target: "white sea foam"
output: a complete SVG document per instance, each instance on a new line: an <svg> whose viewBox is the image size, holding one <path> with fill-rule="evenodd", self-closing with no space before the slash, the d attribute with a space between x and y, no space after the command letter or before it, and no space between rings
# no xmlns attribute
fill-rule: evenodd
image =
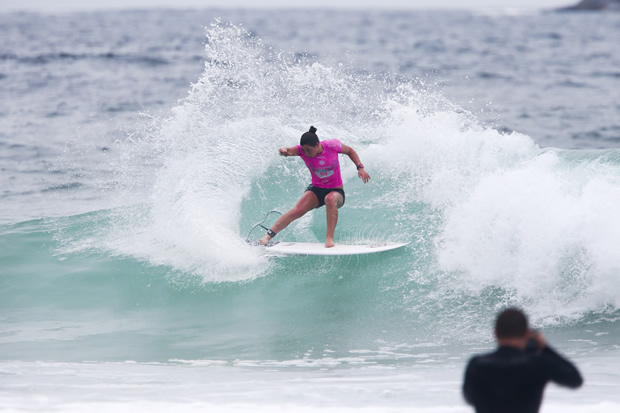
<svg viewBox="0 0 620 413"><path fill-rule="evenodd" d="M253 411L300 412L330 411L337 412L363 411L368 412L470 412L461 395L463 362L418 367L414 370L388 370L372 367L359 367L337 370L316 368L309 370L283 364L275 368L235 367L201 363L137 363L129 361L122 363L80 363L4 362L0 364L0 381L4 390L0 397L1 411L37 412L54 410L59 412L96 411L130 411L134 412L169 411L193 412L198 411L235 412ZM542 412L592 412L609 413L617 411L620 405L617 393L611 390L618 376L587 371L587 387L573 391L549 385L543 404ZM586 370L590 364L590 360L584 360Z"/></svg>
<svg viewBox="0 0 620 413"><path fill-rule="evenodd" d="M561 152L552 149L540 150L529 137L517 133L505 134L477 125L472 115L446 104L428 112L429 97L412 91L408 103L390 103L390 126L386 128L384 141L364 151L364 157L377 164L398 183L389 200L404 205L419 201L429 207L428 214L438 214L437 235L433 238L436 266L428 267L441 281L438 289L446 289L446 294L453 295L459 291L473 297L482 295L487 288L501 288L507 296L498 302L524 305L533 315L537 323L552 324L578 318L589 312L601 312L618 307L620 290L615 278L620 269L620 259L614 248L620 241L620 219L613 208L620 200L620 165L591 159L590 154L581 161L568 162Z"/></svg>

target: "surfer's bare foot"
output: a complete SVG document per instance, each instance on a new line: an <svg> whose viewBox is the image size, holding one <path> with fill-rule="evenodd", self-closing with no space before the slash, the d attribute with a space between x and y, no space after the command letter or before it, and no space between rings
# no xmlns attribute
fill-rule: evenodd
<svg viewBox="0 0 620 413"><path fill-rule="evenodd" d="M331 248L335 246L335 244L333 240L334 239L326 239L325 246L327 248Z"/></svg>
<svg viewBox="0 0 620 413"><path fill-rule="evenodd" d="M267 234L259 240L259 244L262 245L267 245L271 237Z"/></svg>

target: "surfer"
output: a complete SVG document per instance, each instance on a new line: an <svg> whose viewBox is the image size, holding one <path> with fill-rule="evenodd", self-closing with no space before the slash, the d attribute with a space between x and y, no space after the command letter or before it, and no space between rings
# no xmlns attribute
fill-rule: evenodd
<svg viewBox="0 0 620 413"><path fill-rule="evenodd" d="M278 219L264 237L259 240L260 244L265 245L279 232L284 229L293 221L301 217L311 210L325 205L326 209L327 227L325 247L329 248L335 245L333 238L338 218L338 209L344 205L345 199L345 194L341 177L338 154L342 153L348 156L357 167L358 175L365 184L369 181L370 177L356 152L350 147L341 143L338 139L332 139L320 141L316 133L317 129L311 125L310 130L301 136L300 144L292 147L284 147L279 149L279 155L284 156L301 156L311 173L312 182L294 207Z"/></svg>

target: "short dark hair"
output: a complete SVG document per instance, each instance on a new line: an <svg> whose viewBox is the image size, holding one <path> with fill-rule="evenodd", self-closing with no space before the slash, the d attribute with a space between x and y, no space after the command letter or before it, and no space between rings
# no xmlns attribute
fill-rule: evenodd
<svg viewBox="0 0 620 413"><path fill-rule="evenodd" d="M311 126L308 132L305 132L301 137L300 141L300 145L303 146L305 145L314 147L315 146L319 143L319 139L317 135L316 134L317 129L313 126Z"/></svg>
<svg viewBox="0 0 620 413"><path fill-rule="evenodd" d="M525 336L528 330L528 321L527 317L523 311L515 307L511 307L504 310L497 315L495 326L495 334L497 338L521 338Z"/></svg>

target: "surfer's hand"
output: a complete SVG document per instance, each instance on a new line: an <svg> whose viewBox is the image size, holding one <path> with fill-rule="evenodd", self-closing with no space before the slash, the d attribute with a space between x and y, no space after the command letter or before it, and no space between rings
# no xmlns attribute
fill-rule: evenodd
<svg viewBox="0 0 620 413"><path fill-rule="evenodd" d="M362 179L364 183L366 183L370 180L370 176L369 175L365 170L364 168L360 168L358 171L358 176Z"/></svg>
<svg viewBox="0 0 620 413"><path fill-rule="evenodd" d="M279 148L279 152L280 156L289 156L288 149L285 147L281 148Z"/></svg>

